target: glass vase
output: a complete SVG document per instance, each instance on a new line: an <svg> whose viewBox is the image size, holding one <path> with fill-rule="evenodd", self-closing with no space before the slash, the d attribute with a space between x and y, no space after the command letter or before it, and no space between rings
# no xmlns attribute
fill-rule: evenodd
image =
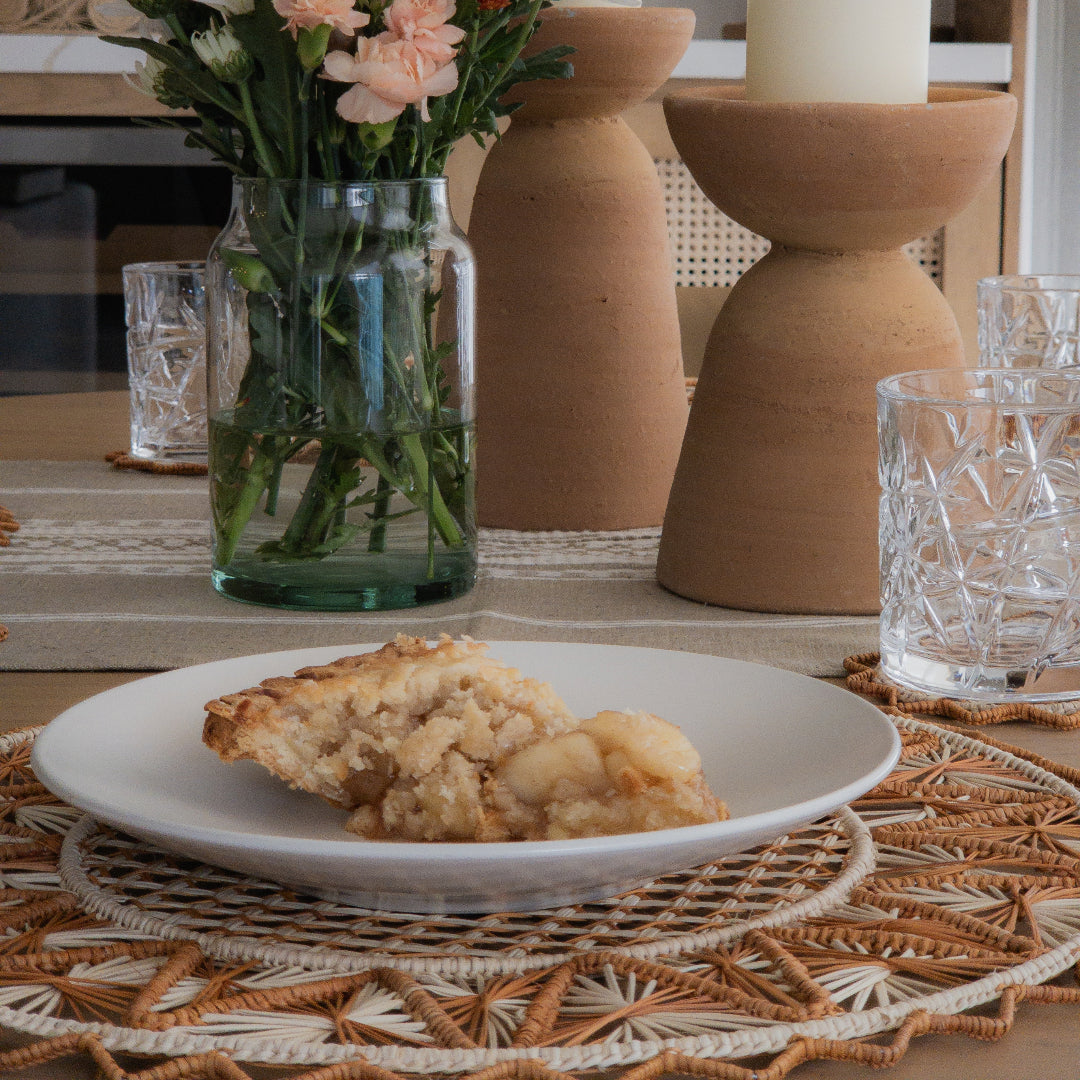
<svg viewBox="0 0 1080 1080"><path fill-rule="evenodd" d="M455 597L474 585L476 566L473 385L474 263L468 244L451 219L445 178L352 184L254 179L235 179L231 218L213 246L207 261L209 468L214 534L212 576L217 591L240 600L296 609L375 610L409 607Z"/></svg>

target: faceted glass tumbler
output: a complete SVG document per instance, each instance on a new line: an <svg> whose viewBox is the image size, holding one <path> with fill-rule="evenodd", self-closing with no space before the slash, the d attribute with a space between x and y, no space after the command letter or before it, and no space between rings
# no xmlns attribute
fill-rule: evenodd
<svg viewBox="0 0 1080 1080"><path fill-rule="evenodd" d="M206 459L207 448L205 263L192 261L127 264L122 270L127 331L126 338L130 395L131 455L145 459Z"/></svg>
<svg viewBox="0 0 1080 1080"><path fill-rule="evenodd" d="M982 278L977 284L979 367L1030 367L1059 368L1080 364L1080 275L1012 275Z"/></svg>
<svg viewBox="0 0 1080 1080"><path fill-rule="evenodd" d="M878 384L879 473L882 490L879 519L881 598L880 644L883 671L897 683L936 695L990 701L1050 701L1080 695L1080 370L995 369L907 372Z"/></svg>

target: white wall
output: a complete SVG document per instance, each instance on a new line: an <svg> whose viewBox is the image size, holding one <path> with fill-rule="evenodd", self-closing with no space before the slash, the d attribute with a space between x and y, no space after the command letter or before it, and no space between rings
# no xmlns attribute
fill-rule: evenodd
<svg viewBox="0 0 1080 1080"><path fill-rule="evenodd" d="M722 38L722 28L725 23L739 23L745 21L746 13L746 0L642 0L646 7L685 7L692 8L696 14L695 38L713 40Z"/></svg>
<svg viewBox="0 0 1080 1080"><path fill-rule="evenodd" d="M1035 71L1026 111L1026 161L1028 165L1024 179L1023 201L1026 212L1021 231L1020 272L1080 274L1080 0L1038 0L1032 7L1032 20L1029 29L1031 46L1028 61Z"/></svg>

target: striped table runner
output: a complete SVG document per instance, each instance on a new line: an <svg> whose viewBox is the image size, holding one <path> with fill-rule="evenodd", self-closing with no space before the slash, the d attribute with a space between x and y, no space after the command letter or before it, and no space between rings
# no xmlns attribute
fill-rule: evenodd
<svg viewBox="0 0 1080 1080"><path fill-rule="evenodd" d="M164 669L231 656L307 646L382 642L398 632L434 637L442 632L485 640L564 640L678 649L753 660L817 676L840 675L843 657L877 648L875 617L766 615L711 607L682 599L661 589L653 577L660 530L527 533L481 530L479 583L471 593L452 601L409 611L373 613L300 613L240 604L215 594L209 579L209 515L205 478L163 476L115 470L103 462L0 462L0 501L22 525L0 554L0 620L11 632L0 652L0 668L10 670Z"/></svg>

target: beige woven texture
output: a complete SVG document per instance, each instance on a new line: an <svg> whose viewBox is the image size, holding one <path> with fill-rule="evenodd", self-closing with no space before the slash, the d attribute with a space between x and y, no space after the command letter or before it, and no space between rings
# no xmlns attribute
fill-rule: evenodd
<svg viewBox="0 0 1080 1080"><path fill-rule="evenodd" d="M887 780L841 815L748 853L600 903L531 914L438 917L366 912L299 896L270 885L172 857L95 825L49 796L29 773L30 732L0 739L1 808L0 888L6 949L0 960L0 1023L40 1037L31 1046L0 1055L0 1076L43 1061L92 1061L110 1078L247 1080L258 1061L292 1066L296 1080L393 1080L421 1073L454 1073L485 1080L555 1080L605 1068L628 1080L680 1072L726 1080L778 1080L806 1059L833 1058L884 1066L900 1060L912 1036L935 1031L997 1039L1010 1029L1017 1001L1080 1001L1072 968L1080 951L1080 777L951 731L897 718L905 744L901 762ZM124 1053L153 1055L128 1072Z"/></svg>

